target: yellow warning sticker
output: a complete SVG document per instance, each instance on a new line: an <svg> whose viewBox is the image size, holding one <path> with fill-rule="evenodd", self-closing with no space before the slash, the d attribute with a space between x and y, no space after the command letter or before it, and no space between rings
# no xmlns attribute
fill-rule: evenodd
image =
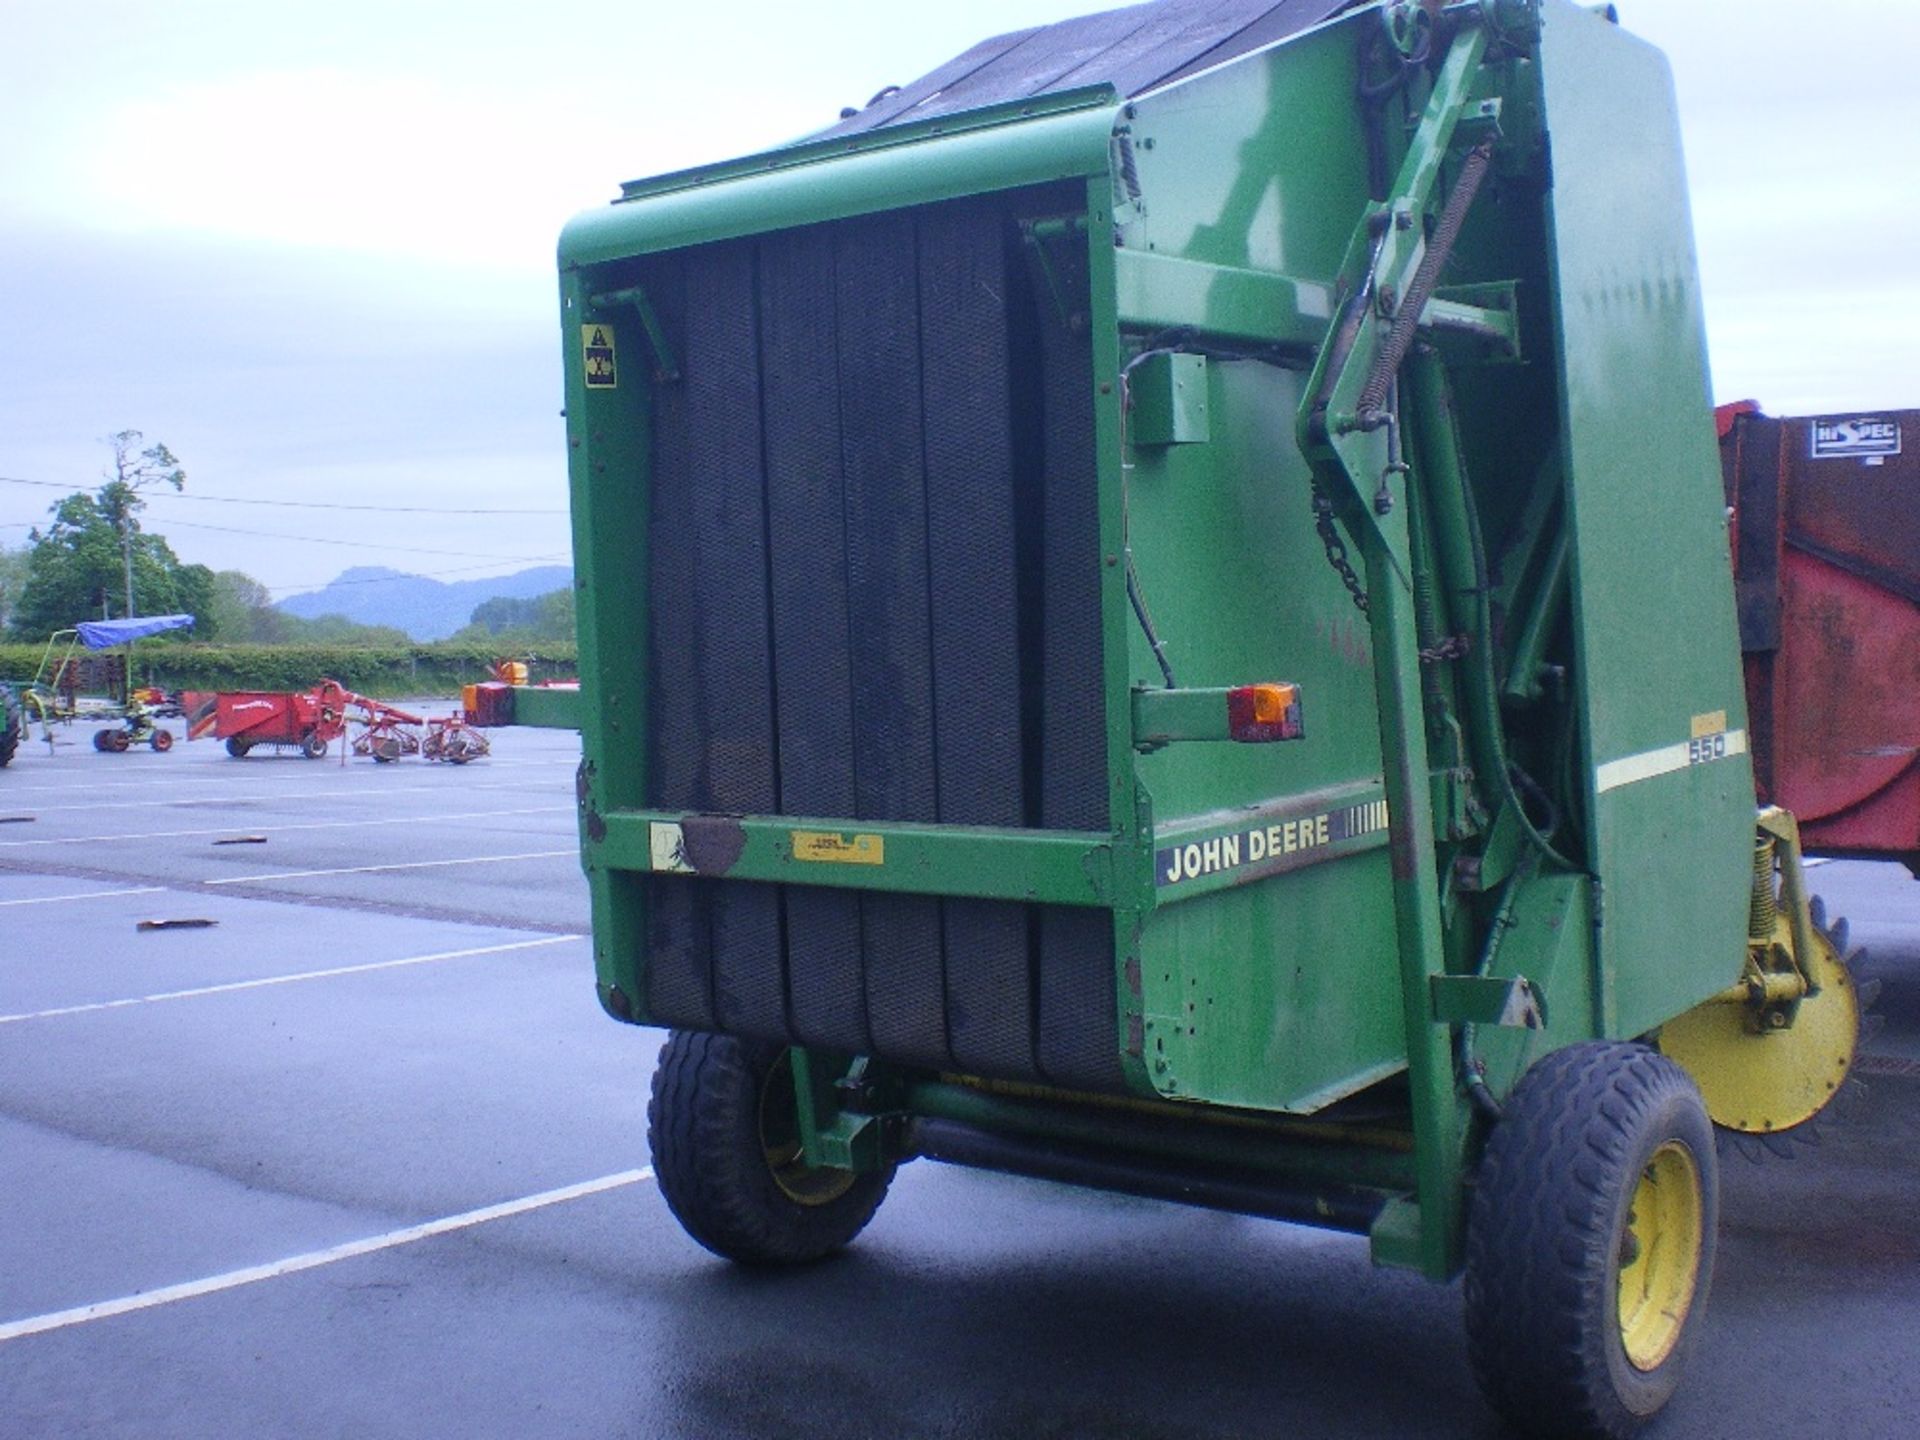
<svg viewBox="0 0 1920 1440"><path fill-rule="evenodd" d="M792 852L795 860L802 861L879 866L885 863L884 837L877 834L842 835L838 832L791 831Z"/></svg>
<svg viewBox="0 0 1920 1440"><path fill-rule="evenodd" d="M1728 729L1726 712L1722 710L1693 716L1691 720L1691 738L1698 740L1723 733Z"/></svg>
<svg viewBox="0 0 1920 1440"><path fill-rule="evenodd" d="M617 389L616 339L613 327L605 322L582 325L585 385L587 389Z"/></svg>

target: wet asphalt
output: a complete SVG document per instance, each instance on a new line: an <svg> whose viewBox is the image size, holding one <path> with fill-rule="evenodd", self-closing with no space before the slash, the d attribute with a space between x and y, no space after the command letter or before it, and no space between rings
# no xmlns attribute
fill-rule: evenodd
<svg viewBox="0 0 1920 1440"><path fill-rule="evenodd" d="M1 774L0 873L0 1437L698 1437L1215 1440L1237 1437L1496 1437L1465 1363L1458 1289L1371 1267L1363 1240L927 1164L906 1167L870 1230L846 1256L797 1273L744 1273L710 1257L682 1235L645 1173L645 1089L660 1037L607 1020L594 1002L570 800L575 738L562 732L502 731L490 759L465 767L228 756L210 744L101 756L78 730L52 753L35 745ZM1793 1161L1724 1161L1720 1265L1688 1380L1651 1437L1911 1437L1920 1413L1920 887L1897 867L1831 863L1813 881L1876 957L1884 1021L1851 1115ZM137 931L140 919L211 919L211 928Z"/></svg>

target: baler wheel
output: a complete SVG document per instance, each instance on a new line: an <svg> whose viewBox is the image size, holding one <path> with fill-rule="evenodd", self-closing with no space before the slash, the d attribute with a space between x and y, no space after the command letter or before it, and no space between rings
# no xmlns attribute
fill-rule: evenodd
<svg viewBox="0 0 1920 1440"><path fill-rule="evenodd" d="M319 759L325 757L330 743L316 732L310 732L301 740L301 752L306 759Z"/></svg>
<svg viewBox="0 0 1920 1440"><path fill-rule="evenodd" d="M234 758L245 758L251 747L248 741L236 736L226 739L225 746L228 754Z"/></svg>
<svg viewBox="0 0 1920 1440"><path fill-rule="evenodd" d="M799 1264L819 1259L847 1245L873 1217L891 1182L894 1168L862 1173L807 1166L801 1156L792 1067L785 1047L723 1035L674 1031L660 1055L648 1111L649 1137L657 1182L675 1217L694 1240L722 1257L748 1264Z"/></svg>
<svg viewBox="0 0 1920 1440"><path fill-rule="evenodd" d="M1523 1076L1488 1140L1470 1205L1464 1303L1471 1360L1485 1395L1510 1424L1524 1434L1623 1440L1658 1412L1674 1391L1710 1285L1717 1219L1717 1168L1712 1126L1696 1085L1678 1065L1644 1046L1592 1041L1545 1056Z"/></svg>
<svg viewBox="0 0 1920 1440"><path fill-rule="evenodd" d="M1820 993L1800 1001L1792 1025L1757 1033L1746 1006L1709 1002L1667 1023L1660 1032L1659 1049L1682 1065L1700 1087L1710 1116L1726 1146L1747 1159L1792 1155L1794 1145L1817 1146L1820 1120L1859 1083L1851 1078L1861 1039L1868 1029L1868 1010L1881 987L1868 973L1865 952L1850 948L1845 920L1828 925L1823 902L1815 896L1810 903L1815 945L1810 967Z"/></svg>

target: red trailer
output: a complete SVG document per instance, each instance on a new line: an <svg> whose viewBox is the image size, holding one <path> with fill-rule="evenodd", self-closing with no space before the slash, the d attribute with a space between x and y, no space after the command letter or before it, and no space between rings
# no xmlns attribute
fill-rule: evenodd
<svg viewBox="0 0 1920 1440"><path fill-rule="evenodd" d="M1920 875L1920 411L1782 418L1765 415L1750 401L1718 410L1727 498L1733 512L1733 549L1755 771L1762 797L1795 813L1807 848L1815 853L1901 859Z"/></svg>
<svg viewBox="0 0 1920 1440"><path fill-rule="evenodd" d="M320 758L344 730L351 693L329 679L306 692L249 691L187 694L183 698L190 740L210 734L225 741L229 754L237 758L260 746L293 747L309 758Z"/></svg>

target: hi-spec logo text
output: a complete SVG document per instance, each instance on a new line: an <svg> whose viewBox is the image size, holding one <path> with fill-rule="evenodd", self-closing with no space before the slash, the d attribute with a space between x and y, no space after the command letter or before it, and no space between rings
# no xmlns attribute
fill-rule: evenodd
<svg viewBox="0 0 1920 1440"><path fill-rule="evenodd" d="M1876 417L1850 417L1814 420L1812 429L1811 456L1815 459L1850 458L1877 460L1900 455L1902 451L1902 433L1897 421Z"/></svg>

